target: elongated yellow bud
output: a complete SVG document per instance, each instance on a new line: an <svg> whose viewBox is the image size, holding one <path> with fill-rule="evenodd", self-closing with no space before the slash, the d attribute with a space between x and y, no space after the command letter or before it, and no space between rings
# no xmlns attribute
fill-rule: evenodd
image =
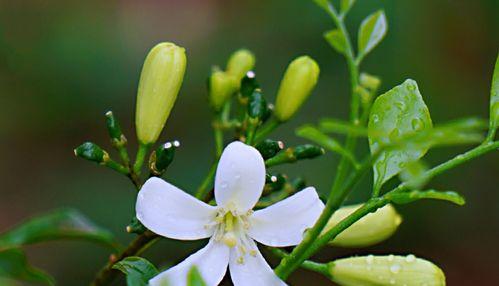
<svg viewBox="0 0 499 286"><path fill-rule="evenodd" d="M438 266L426 260L414 257L414 255L402 256L389 255L385 256L376 256L370 255L368 256L347 258L335 260L329 264L330 273L333 281L342 286L389 286L394 285L419 286L423 285L430 286L446 286L444 273Z"/></svg>
<svg viewBox="0 0 499 286"><path fill-rule="evenodd" d="M245 76L247 72L253 69L255 64L255 56L248 50L244 49L240 49L232 54L229 59L227 64L226 71L229 74L233 76L237 79L239 85L240 80Z"/></svg>
<svg viewBox="0 0 499 286"><path fill-rule="evenodd" d="M237 89L238 85L238 81L234 76L222 71L214 71L210 77L209 82L209 90L210 102L213 108L218 112L223 106L223 105Z"/></svg>
<svg viewBox="0 0 499 286"><path fill-rule="evenodd" d="M393 206L389 204L374 212L365 216L341 233L329 244L344 247L363 247L373 245L385 240L391 236L395 232L402 221L401 217ZM363 205L358 204L356 205L341 207L338 211L337 210L328 222L323 232L326 232Z"/></svg>
<svg viewBox="0 0 499 286"><path fill-rule="evenodd" d="M281 122L289 120L296 112L306 100L316 85L320 71L319 67L313 59L307 56L301 56L291 62L288 67L280 84L275 105L275 116Z"/></svg>
<svg viewBox="0 0 499 286"><path fill-rule="evenodd" d="M147 56L143 66L138 89L136 111L136 121L137 137L142 144L150 144L155 142L159 136L166 122L175 101L183 80L186 64L185 48L179 47L172 43L160 43L153 48Z"/></svg>

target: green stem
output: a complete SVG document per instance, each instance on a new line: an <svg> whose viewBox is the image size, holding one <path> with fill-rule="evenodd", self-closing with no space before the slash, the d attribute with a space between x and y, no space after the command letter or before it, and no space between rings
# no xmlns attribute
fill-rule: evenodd
<svg viewBox="0 0 499 286"><path fill-rule="evenodd" d="M368 168L364 165L355 172L353 177L345 187L341 188L347 174L349 167L349 160L344 154L337 168L336 176L327 202L324 210L316 223L306 234L302 242L296 247L293 250L289 256L281 260L281 262L275 270L276 274L284 280L305 260L304 258L307 254L307 250L319 236L326 225L329 219L333 214L341 205L352 187ZM360 99L355 92L358 82L358 67L355 62L355 58L350 38L342 19L331 4L327 11L344 37L346 44L345 51L345 56L350 76L351 90L352 99L351 103L350 120L355 125L360 124L359 115ZM345 147L349 152L354 153L356 143L356 139L353 135L348 135L346 141Z"/></svg>
<svg viewBox="0 0 499 286"><path fill-rule="evenodd" d="M120 173L128 176L129 172L129 169L126 167L122 165L111 159L110 159L104 162L104 164L105 166L110 168Z"/></svg>
<svg viewBox="0 0 499 286"><path fill-rule="evenodd" d="M213 163L208 173L197 190L195 197L202 200L205 200L208 194L211 189L219 160L218 161L218 157Z"/></svg>
<svg viewBox="0 0 499 286"><path fill-rule="evenodd" d="M119 145L121 146L116 146L116 148L118 151L120 157L125 166L129 167L130 165L130 160L128 152L125 146L123 145Z"/></svg>
<svg viewBox="0 0 499 286"><path fill-rule="evenodd" d="M267 123L260 128L258 133L256 135L254 141L254 143L257 143L264 139L282 123L283 122L281 122L274 118L271 118Z"/></svg>
<svg viewBox="0 0 499 286"><path fill-rule="evenodd" d="M145 159L146 156L150 146L151 145L147 144L139 143L139 145L137 153L135 162L132 170L135 174L140 175L142 166L143 166Z"/></svg>
<svg viewBox="0 0 499 286"><path fill-rule="evenodd" d="M328 264L320 263L308 260L305 260L301 265L302 268L319 273L327 277L331 277ZM276 248L267 247L268 250L274 255L278 257L283 258L287 257L289 254L283 250Z"/></svg>

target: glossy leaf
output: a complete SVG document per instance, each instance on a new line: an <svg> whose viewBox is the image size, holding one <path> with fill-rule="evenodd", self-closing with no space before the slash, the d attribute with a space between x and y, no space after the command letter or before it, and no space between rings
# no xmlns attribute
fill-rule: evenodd
<svg viewBox="0 0 499 286"><path fill-rule="evenodd" d="M362 57L369 53L372 49L380 43L386 34L387 30L387 22L386 17L383 11L377 11L369 16L363 20L359 29L358 38L358 49L359 57Z"/></svg>
<svg viewBox="0 0 499 286"><path fill-rule="evenodd" d="M328 150L339 154L346 157L353 165L357 165L357 162L353 154L346 149L335 139L330 137L322 132L318 129L310 125L305 125L296 130L296 134L301 137L311 140Z"/></svg>
<svg viewBox="0 0 499 286"><path fill-rule="evenodd" d="M331 30L324 33L324 37L329 44L339 53L341 54L345 54L346 50L346 46L347 46L345 37L344 36L338 29L333 29L335 30Z"/></svg>
<svg viewBox="0 0 499 286"><path fill-rule="evenodd" d="M196 267L192 267L189 271L188 273L187 286L206 286L206 284L200 274Z"/></svg>
<svg viewBox="0 0 499 286"><path fill-rule="evenodd" d="M156 267L146 259L140 257L130 256L120 261L113 265L113 269L117 269L126 275L127 286L147 286L149 280L159 274L159 273Z"/></svg>
<svg viewBox="0 0 499 286"><path fill-rule="evenodd" d="M407 79L404 83L390 90L376 99L371 110L368 127L368 137L371 151L374 155L382 146L397 144L403 137L432 128L432 123L428 109L423 100L415 81ZM415 161L423 156L428 150L428 146L421 146L417 144L405 144L403 140L398 148L387 150L382 152L377 160L374 164L374 190L378 190L382 184L400 172L405 166L409 162Z"/></svg>
<svg viewBox="0 0 499 286"><path fill-rule="evenodd" d="M491 90L490 107L490 127L491 129L495 129L499 127L499 54L496 60L496 61L496 62L492 80Z"/></svg>
<svg viewBox="0 0 499 286"><path fill-rule="evenodd" d="M354 4L355 2L355 0L341 0L340 5L340 10L343 15L347 14L348 12Z"/></svg>
<svg viewBox="0 0 499 286"><path fill-rule="evenodd" d="M42 283L48 285L55 285L54 279L49 275L42 271L38 269L34 268L28 264L26 257L22 250L18 249L8 249L10 250L0 251L0 278L6 278L14 280L20 280L29 282Z"/></svg>
<svg viewBox="0 0 499 286"><path fill-rule="evenodd" d="M82 214L76 210L68 209L62 209L30 219L8 231L0 235L0 250L15 248L30 244L55 240L66 239L79 239L92 241L110 246L116 248L116 244L111 233L97 226Z"/></svg>
<svg viewBox="0 0 499 286"><path fill-rule="evenodd" d="M444 192L440 191L432 190L427 190L425 191L416 191L402 192L398 192L387 194L386 198L392 202L398 204L405 204L413 202L418 200L425 199L441 200L450 202L461 206L465 204L465 200L462 196L455 192L449 191Z"/></svg>

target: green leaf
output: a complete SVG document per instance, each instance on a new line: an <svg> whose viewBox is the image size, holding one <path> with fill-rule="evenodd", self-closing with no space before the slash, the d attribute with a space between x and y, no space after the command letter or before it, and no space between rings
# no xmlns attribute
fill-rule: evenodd
<svg viewBox="0 0 499 286"><path fill-rule="evenodd" d="M386 34L387 30L387 21L384 12L380 10L372 14L362 21L361 25L359 29L358 38L358 49L359 57L361 58L368 54L372 49L380 43Z"/></svg>
<svg viewBox="0 0 499 286"><path fill-rule="evenodd" d="M492 80L491 90L490 107L490 126L491 130L496 129L499 127L499 55L497 56L496 62Z"/></svg>
<svg viewBox="0 0 499 286"><path fill-rule="evenodd" d="M149 280L159 274L159 272L155 266L147 260L140 257L130 256L118 262L113 265L113 269L117 269L126 275L127 286L147 286Z"/></svg>
<svg viewBox="0 0 499 286"><path fill-rule="evenodd" d="M327 11L329 8L330 4L328 0L314 0L314 1L318 6Z"/></svg>
<svg viewBox="0 0 499 286"><path fill-rule="evenodd" d="M55 240L66 239L75 239L88 240L110 246L116 248L117 246L111 233L97 226L78 211L71 209L62 209L30 219L8 231L0 235L0 250L15 248L30 244Z"/></svg>
<svg viewBox="0 0 499 286"><path fill-rule="evenodd" d="M462 196L455 192L449 191L444 192L440 191L432 190L427 190L425 191L396 192L387 194L386 198L392 202L398 204L405 204L413 202L418 200L425 199L430 199L447 201L461 206L465 204L465 200Z"/></svg>
<svg viewBox="0 0 499 286"><path fill-rule="evenodd" d="M296 133L298 137L299 136L313 141L326 149L339 154L346 157L354 166L358 165L358 164L353 154L346 149L336 140L326 135L316 128L310 125L304 125L297 129Z"/></svg>
<svg viewBox="0 0 499 286"><path fill-rule="evenodd" d="M201 276L201 275L196 267L195 266L191 268L188 273L188 281L187 286L206 286L206 284Z"/></svg>
<svg viewBox="0 0 499 286"><path fill-rule="evenodd" d="M335 30L331 30L324 33L324 37L329 44L339 53L341 54L345 54L347 45L346 40L344 36L338 29L333 29Z"/></svg>
<svg viewBox="0 0 499 286"><path fill-rule="evenodd" d="M348 12L354 4L355 2L355 0L341 0L340 5L340 10L343 15L347 14Z"/></svg>
<svg viewBox="0 0 499 286"><path fill-rule="evenodd" d="M26 257L23 251L19 249L8 249L10 250L0 251L0 278L7 278L15 280L24 280L22 281L41 283L48 285L55 285L55 280L49 275L42 271L38 269L34 268L28 264Z"/></svg>
<svg viewBox="0 0 499 286"><path fill-rule="evenodd" d="M424 102L420 93L416 82L412 80L407 80L402 84L397 86L376 99L371 110L368 126L368 137L372 155L384 146L397 144L402 137L432 128L432 123L428 109ZM382 152L374 164L374 187L375 193L388 180L399 173L405 166L409 162L415 161L422 157L428 150L428 146L421 146L417 144L404 144L403 140L398 148L392 148Z"/></svg>
<svg viewBox="0 0 499 286"><path fill-rule="evenodd" d="M335 133L356 136L367 136L368 132L366 128L359 126L354 125L349 122L343 121L338 119L330 118L325 118L320 120L319 124L319 128L323 131L329 133Z"/></svg>

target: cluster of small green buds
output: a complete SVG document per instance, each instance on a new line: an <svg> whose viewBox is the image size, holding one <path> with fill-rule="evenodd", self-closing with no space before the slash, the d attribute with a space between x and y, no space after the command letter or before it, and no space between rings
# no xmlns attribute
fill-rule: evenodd
<svg viewBox="0 0 499 286"><path fill-rule="evenodd" d="M280 152L272 158L266 160L265 163L267 167L287 163L293 163L299 160L306 159L312 159L324 154L325 154L325 150L321 147L315 145L309 144L300 145L295 147L288 148Z"/></svg>
<svg viewBox="0 0 499 286"><path fill-rule="evenodd" d="M337 237L329 243L335 246L356 248L370 246L386 240L393 235L401 223L402 219L393 206L389 204L379 209L376 212L368 214L353 224L337 236ZM329 230L362 206L362 204L358 204L356 205L346 206L337 210L328 222L323 232L327 232Z"/></svg>
<svg viewBox="0 0 499 286"><path fill-rule="evenodd" d="M331 278L334 282L342 286L388 286L392 285L419 286L423 285L432 286L446 286L444 273L438 266L426 260L414 257L414 255L402 256L389 255L385 256L377 256L369 255L367 256L346 258L336 260L328 264Z"/></svg>
<svg viewBox="0 0 499 286"><path fill-rule="evenodd" d="M235 77L240 81L246 74L246 73L254 68L255 64L255 57L251 51L244 49L240 49L232 54L229 59L227 63L226 70L227 73ZM239 82L238 85L239 87Z"/></svg>
<svg viewBox="0 0 499 286"><path fill-rule="evenodd" d="M84 158L84 159L101 164L105 164L106 162L110 160L108 153L102 149L102 148L95 144L91 142L86 142L74 149L74 154L78 157Z"/></svg>
<svg viewBox="0 0 499 286"><path fill-rule="evenodd" d="M367 73L361 73L359 77L359 82L361 86L368 89L372 91L374 91L378 89L381 83L381 80L377 77L373 75L371 75Z"/></svg>
<svg viewBox="0 0 499 286"><path fill-rule="evenodd" d="M284 149L284 144L282 141L278 141L269 139L265 139L257 144L255 147L260 153L262 156L264 160L266 160L273 157L279 152Z"/></svg>
<svg viewBox="0 0 499 286"><path fill-rule="evenodd" d="M186 66L186 57L184 48L179 47L172 43L160 43L153 48L147 56L143 66L138 89L136 111L136 120L137 136L140 143L147 145L156 142L168 118L182 84Z"/></svg>
<svg viewBox="0 0 499 286"><path fill-rule="evenodd" d="M376 92L381 84L381 80L377 77L366 73L361 73L359 77L359 81L360 85L355 88L355 92L360 98L363 107L368 108L371 104Z"/></svg>
<svg viewBox="0 0 499 286"><path fill-rule="evenodd" d="M316 85L319 75L320 70L318 64L311 58L307 56L301 56L291 62L288 67L281 81L277 96L275 107L275 117L282 122L289 120L293 116L306 100Z"/></svg>
<svg viewBox="0 0 499 286"><path fill-rule="evenodd" d="M106 119L106 124L110 138L111 138L113 146L118 147L126 146L127 140L122 131L119 123L115 117L112 111L109 111L105 113Z"/></svg>
<svg viewBox="0 0 499 286"><path fill-rule="evenodd" d="M173 160L175 153L175 149L179 147L180 145L179 141L175 141L166 143L159 146L151 155L149 161L149 167L151 174L156 175L154 176L159 176L165 172Z"/></svg>

